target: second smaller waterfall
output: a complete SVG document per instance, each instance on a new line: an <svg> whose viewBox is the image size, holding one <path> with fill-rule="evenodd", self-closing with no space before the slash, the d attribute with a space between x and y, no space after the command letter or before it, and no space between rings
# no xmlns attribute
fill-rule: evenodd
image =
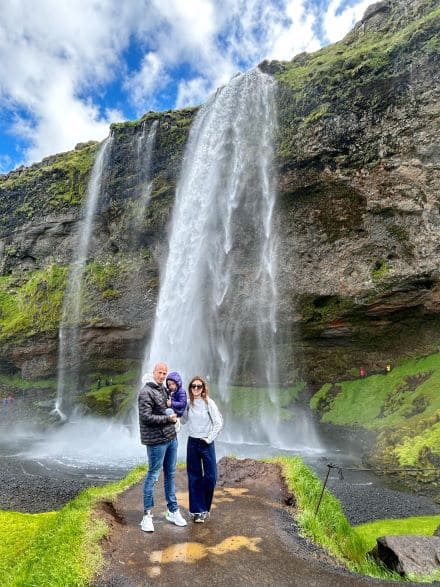
<svg viewBox="0 0 440 587"><path fill-rule="evenodd" d="M76 239L76 248L71 265L64 297L62 314L59 332L59 339L57 393L54 412L55 411L63 421L67 416L65 412L69 404L68 396L77 390L78 385L80 360L79 337L81 317L82 285L84 272L90 247L94 219L102 186L102 180L113 139L110 135L102 144L97 154L91 174L85 198L83 218L78 224Z"/></svg>

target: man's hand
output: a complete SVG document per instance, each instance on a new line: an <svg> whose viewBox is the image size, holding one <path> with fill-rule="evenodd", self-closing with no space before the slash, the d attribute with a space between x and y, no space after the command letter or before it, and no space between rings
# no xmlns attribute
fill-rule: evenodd
<svg viewBox="0 0 440 587"><path fill-rule="evenodd" d="M173 414L168 417L171 422L176 423L177 419L177 415L175 414Z"/></svg>
<svg viewBox="0 0 440 587"><path fill-rule="evenodd" d="M171 407L171 399L167 399L166 404L167 402L167 407Z"/></svg>

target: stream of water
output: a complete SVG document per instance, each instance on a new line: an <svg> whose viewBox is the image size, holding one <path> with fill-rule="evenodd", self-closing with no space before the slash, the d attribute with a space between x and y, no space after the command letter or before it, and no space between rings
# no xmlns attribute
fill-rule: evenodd
<svg viewBox="0 0 440 587"><path fill-rule="evenodd" d="M57 374L57 394L54 410L62 420L66 420L65 412L72 393L77 390L79 376L80 360L79 343L83 278L93 232L93 225L102 185L103 174L113 140L110 135L102 144L97 154L91 174L85 198L85 208L82 222L78 222L77 244L74 252L75 256L71 264L63 304L62 316L59 331L59 348Z"/></svg>

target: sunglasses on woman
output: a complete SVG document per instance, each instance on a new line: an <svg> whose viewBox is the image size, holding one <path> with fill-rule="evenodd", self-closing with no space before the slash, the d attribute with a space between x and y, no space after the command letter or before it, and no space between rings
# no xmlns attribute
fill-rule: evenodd
<svg viewBox="0 0 440 587"><path fill-rule="evenodd" d="M194 389L203 389L203 384L191 384L191 388Z"/></svg>

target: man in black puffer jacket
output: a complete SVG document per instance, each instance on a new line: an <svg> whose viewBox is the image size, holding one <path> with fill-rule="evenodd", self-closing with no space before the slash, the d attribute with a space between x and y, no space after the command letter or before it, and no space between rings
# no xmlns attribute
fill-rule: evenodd
<svg viewBox="0 0 440 587"><path fill-rule="evenodd" d="M167 365L159 362L154 368L153 375L145 383L138 396L139 417L141 441L147 448L149 469L144 484L144 514L141 524L141 530L148 532L154 531L151 511L154 504L154 489L163 466L164 473L164 487L168 510L165 518L178 526L186 526L187 522L180 513L175 494L175 476L177 460L177 439L175 427L176 414L167 415L166 411L167 407L168 392L164 384L167 372Z"/></svg>

